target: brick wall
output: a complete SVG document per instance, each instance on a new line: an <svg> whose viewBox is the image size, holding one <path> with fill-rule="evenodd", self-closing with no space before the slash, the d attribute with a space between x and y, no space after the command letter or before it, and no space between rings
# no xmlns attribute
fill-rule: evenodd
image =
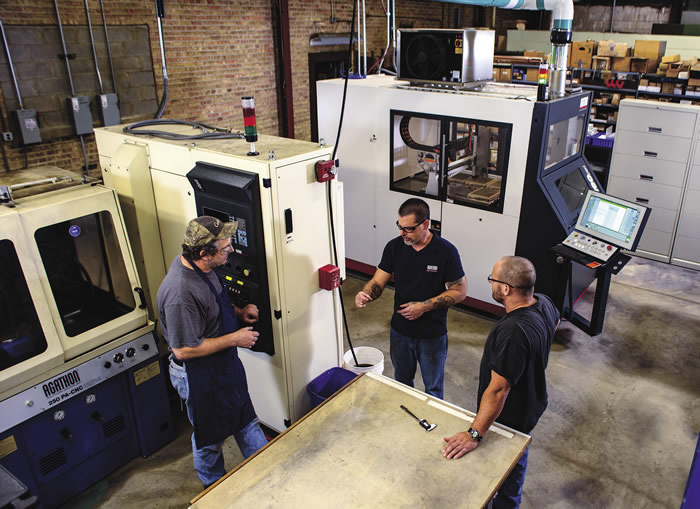
<svg viewBox="0 0 700 509"><path fill-rule="evenodd" d="M271 0L254 1L232 0L166 0L164 24L165 50L169 81L169 101L163 117L202 121L216 125L242 128L241 95L255 95L259 132L279 135L277 84ZM31 28L47 44L57 44L52 48L44 48L47 61L32 71L30 64L25 72L37 74L21 80L21 92L40 88L44 97L36 99L35 107L23 92L24 107L39 110L44 143L25 148L4 141L0 171L19 170L27 166L50 164L80 172L84 162L79 139L71 135L66 123L65 100L55 102L69 91L65 63L57 59L58 37L56 13L50 0L14 0L0 3L0 16L9 34L29 33ZM153 118L163 91L161 56L154 2L150 0L103 0L112 50L115 57L115 71L124 120ZM59 0L59 7L66 37L74 43L67 52L82 54L72 64L77 93L92 96L97 89L83 0ZM18 105L3 56L0 73L0 123L4 132L10 129L8 112ZM100 56L104 39L99 0L90 0L90 15ZM9 42L15 64L27 53L27 45L15 40ZM84 137L90 165L98 163L93 134ZM100 65L105 91L112 92L108 61L102 59ZM138 70L139 58L148 64ZM86 47L88 59L82 58ZM124 52L117 57L120 46Z"/></svg>

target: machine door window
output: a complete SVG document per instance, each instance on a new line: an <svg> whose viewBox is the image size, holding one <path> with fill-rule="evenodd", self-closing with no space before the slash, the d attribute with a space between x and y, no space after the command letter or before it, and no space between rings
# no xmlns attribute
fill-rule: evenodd
<svg viewBox="0 0 700 509"><path fill-rule="evenodd" d="M40 354L47 349L47 342L41 327L14 245L10 240L2 239L0 243L0 302L0 371L15 365Z"/></svg>
<svg viewBox="0 0 700 509"><path fill-rule="evenodd" d="M510 135L510 127L489 125L478 121L450 120L447 124L446 161L447 167L447 201L469 206L502 212Z"/></svg>
<svg viewBox="0 0 700 509"><path fill-rule="evenodd" d="M64 329L68 336L73 337L127 314L135 309L136 304L111 214L105 210L40 228L35 233L35 238Z"/></svg>
<svg viewBox="0 0 700 509"><path fill-rule="evenodd" d="M545 162L545 169L549 168L569 158L578 154L582 149L584 130L586 123L586 116L587 110L584 110L576 116L570 117L550 125L549 129Z"/></svg>
<svg viewBox="0 0 700 509"><path fill-rule="evenodd" d="M437 199L460 205L484 209L502 213L512 125L471 119L442 116L438 117L410 112L391 111L392 128L391 143L391 190Z"/></svg>
<svg viewBox="0 0 700 509"><path fill-rule="evenodd" d="M441 128L442 119L413 113L400 113L392 112L392 143L391 190L400 191L423 195L438 199L440 194Z"/></svg>

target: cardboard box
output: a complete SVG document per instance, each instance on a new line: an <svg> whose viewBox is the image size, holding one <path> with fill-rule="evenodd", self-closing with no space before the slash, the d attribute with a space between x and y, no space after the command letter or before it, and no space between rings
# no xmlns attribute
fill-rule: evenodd
<svg viewBox="0 0 700 509"><path fill-rule="evenodd" d="M677 55L666 55L662 57L661 62L662 63L670 63L680 61L680 54L675 54Z"/></svg>
<svg viewBox="0 0 700 509"><path fill-rule="evenodd" d="M533 82L537 82L539 77L539 69L533 68L528 68L527 70L526 77L526 81Z"/></svg>
<svg viewBox="0 0 700 509"><path fill-rule="evenodd" d="M654 61L658 64L663 56L665 55L666 47L666 41L640 40L636 40L635 43L633 55L637 57L643 57Z"/></svg>
<svg viewBox="0 0 700 509"><path fill-rule="evenodd" d="M606 71L611 69L611 57L601 56L593 56L592 59L592 68L596 70Z"/></svg>
<svg viewBox="0 0 700 509"><path fill-rule="evenodd" d="M684 80L689 78L689 72L687 71L680 71L678 75L678 79L682 79Z"/></svg>
<svg viewBox="0 0 700 509"><path fill-rule="evenodd" d="M503 82L510 82L511 80L511 72L510 68L499 68L499 70L498 81Z"/></svg>
<svg viewBox="0 0 700 509"><path fill-rule="evenodd" d="M652 73L656 72L657 68L656 62L642 57L631 57L630 62L630 71L638 73Z"/></svg>
<svg viewBox="0 0 700 509"><path fill-rule="evenodd" d="M617 71L626 72L630 72L631 61L631 57L612 57L612 70Z"/></svg>
<svg viewBox="0 0 700 509"><path fill-rule="evenodd" d="M627 56L628 50L628 45L625 43L618 43L612 40L607 40L603 41L599 41L598 44L597 56L622 57Z"/></svg>
<svg viewBox="0 0 700 509"><path fill-rule="evenodd" d="M672 93L676 95L682 95L683 93L683 84L679 83L676 83L673 89L673 91Z"/></svg>
<svg viewBox="0 0 700 509"><path fill-rule="evenodd" d="M689 78L694 79L700 79L700 63L696 63L690 67L689 74Z"/></svg>
<svg viewBox="0 0 700 509"><path fill-rule="evenodd" d="M542 61L546 60L547 55L543 52L534 50L525 50L523 55L526 57L537 58L541 59Z"/></svg>
<svg viewBox="0 0 700 509"><path fill-rule="evenodd" d="M618 106L621 99L621 94L616 93L612 95L611 104L611 105L616 106Z"/></svg>
<svg viewBox="0 0 700 509"><path fill-rule="evenodd" d="M681 69L681 62L672 62L674 63L670 63L668 68L666 72L666 76L669 78L677 78Z"/></svg>
<svg viewBox="0 0 700 509"><path fill-rule="evenodd" d="M691 86L697 87L700 86L700 79L690 78L688 81L688 85Z"/></svg>
<svg viewBox="0 0 700 509"><path fill-rule="evenodd" d="M667 94L672 94L674 91L675 84L672 82L663 82L662 85L661 92Z"/></svg>
<svg viewBox="0 0 700 509"><path fill-rule="evenodd" d="M592 63L592 58L594 55L597 47L597 43L593 41L587 41L585 42L572 42L569 57L569 67L579 67L585 69L591 69Z"/></svg>

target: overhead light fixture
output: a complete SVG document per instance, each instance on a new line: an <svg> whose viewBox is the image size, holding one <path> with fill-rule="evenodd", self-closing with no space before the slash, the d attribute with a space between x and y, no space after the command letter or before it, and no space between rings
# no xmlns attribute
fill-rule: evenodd
<svg viewBox="0 0 700 509"><path fill-rule="evenodd" d="M318 33L312 34L309 42L310 46L318 46L341 45L346 45L350 39L351 35L349 32L343 33L334 32L330 33ZM357 36L353 32L352 37L352 43L357 42Z"/></svg>

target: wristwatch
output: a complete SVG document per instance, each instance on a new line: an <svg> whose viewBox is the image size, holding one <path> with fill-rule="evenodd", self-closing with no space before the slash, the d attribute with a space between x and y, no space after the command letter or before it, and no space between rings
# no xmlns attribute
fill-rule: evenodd
<svg viewBox="0 0 700 509"><path fill-rule="evenodd" d="M471 438L477 442L480 442L483 438L479 431L470 427L467 431Z"/></svg>

